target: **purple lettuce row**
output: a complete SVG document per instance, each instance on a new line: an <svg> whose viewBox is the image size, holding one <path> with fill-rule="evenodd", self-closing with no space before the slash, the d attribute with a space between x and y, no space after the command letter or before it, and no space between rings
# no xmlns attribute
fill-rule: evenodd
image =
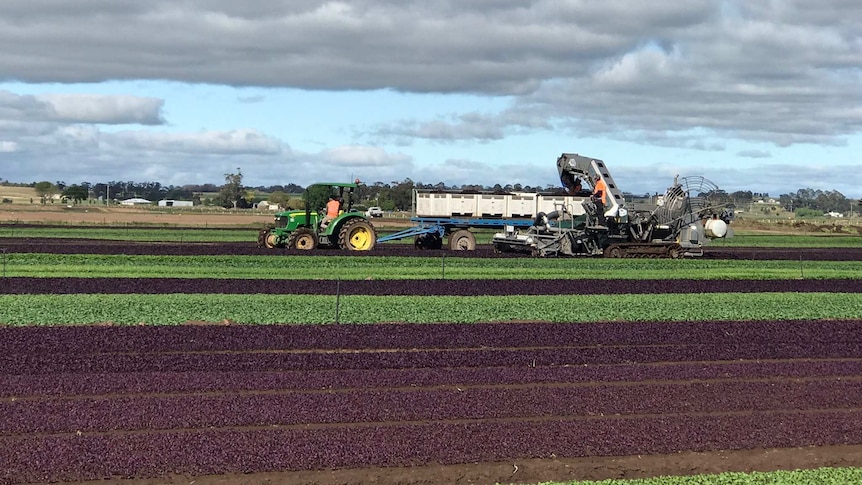
<svg viewBox="0 0 862 485"><path fill-rule="evenodd" d="M452 295L457 296L560 295L702 293L825 292L862 293L862 281L854 279L762 280L699 280L685 279L663 280L552 279L482 280L469 279L459 280L348 280L339 282L338 289L328 280L282 280L280 284L262 285L246 279L178 278L97 278L75 277L50 278L30 277L9 277L4 279L0 294L282 294L333 295L337 292L344 295Z"/></svg>
<svg viewBox="0 0 862 485"><path fill-rule="evenodd" d="M0 249L5 248L8 253L90 254L157 255L188 256L233 255L258 255L278 257L286 255L311 257L356 256L411 256L440 257L444 255L453 257L514 258L526 256L518 253L497 253L491 245L482 245L473 251L421 250L415 249L412 244L379 244L371 251L347 251L335 249L319 249L313 251L259 248L256 242L257 233L253 232L248 242L146 242L95 240L55 238L0 238Z"/></svg>
<svg viewBox="0 0 862 485"><path fill-rule="evenodd" d="M256 242L257 232L251 231L248 242L147 242L92 240L72 238L22 238L8 237L0 238L0 249L5 248L8 253L100 254L153 255L268 255L272 256L297 255L312 257L340 255L361 256L430 256L496 258L529 257L519 253L496 253L491 245L479 245L475 251L418 250L409 244L378 244L373 251L352 252L330 249L319 249L311 252L296 250L258 248ZM713 259L786 260L825 261L862 261L862 248L707 248L704 256Z"/></svg>
<svg viewBox="0 0 862 485"><path fill-rule="evenodd" d="M440 390L382 390L273 394L236 394L139 397L140 396L0 402L0 435L181 429L231 428L253 426L282 426L351 423L387 423L409 421L443 421L611 415L664 414L840 409L862 407L862 382L837 379L812 382L720 382L673 384L644 384L621 386L498 388L452 388Z"/></svg>
<svg viewBox="0 0 862 485"><path fill-rule="evenodd" d="M407 388L459 386L573 384L595 382L621 382L753 379L792 379L847 377L862 375L862 360L816 361L722 363L630 364L599 366L514 368L510 367L485 368L389 369L257 372L166 372L22 375L0 374L0 398L118 395L127 394L239 392L276 390L287 391L301 391L388 388Z"/></svg>
<svg viewBox="0 0 862 485"><path fill-rule="evenodd" d="M820 343L862 343L862 320L799 320L795 321L740 321L558 323L392 324L357 325L237 325L111 326L0 327L0 356L23 355L29 357L40 355L110 353L190 352L279 350L422 349L571 347L637 345L689 345L700 344L712 346L743 344Z"/></svg>
<svg viewBox="0 0 862 485"><path fill-rule="evenodd" d="M800 342L796 343L740 343L729 345L678 345L595 347L577 348L564 347L535 349L407 350L372 352L251 352L124 354L17 354L0 356L0 368L7 374L101 373L122 372L275 371L279 370L382 369L460 367L520 367L671 362L795 359L817 359L862 358L862 347L856 342L835 343Z"/></svg>
<svg viewBox="0 0 862 485"><path fill-rule="evenodd" d="M158 477L173 474L195 475L359 467L400 466L503 461L522 458L663 454L685 451L838 445L862 443L862 411L852 411L747 413L743 414L640 417L596 417L585 419L487 422L402 424L370 426L302 427L284 429L153 432L149 433L10 437L0 438L0 456L4 457L0 481L8 483L89 480L125 477Z"/></svg>

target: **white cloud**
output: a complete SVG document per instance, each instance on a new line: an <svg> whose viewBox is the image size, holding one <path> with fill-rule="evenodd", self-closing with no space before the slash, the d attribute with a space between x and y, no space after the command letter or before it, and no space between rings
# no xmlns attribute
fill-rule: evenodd
<svg viewBox="0 0 862 485"><path fill-rule="evenodd" d="M847 150L848 141L862 132L862 98L860 94L862 8L853 0L788 0L764 2L696 0L673 2L506 0L401 2L300 0L288 2L238 2L226 0L185 0L52 2L0 1L0 43L16 47L0 51L0 80L61 85L53 94L22 95L0 90L1 160L30 173L51 173L73 163L85 169L66 173L96 174L112 160L135 160L153 164L153 175L216 174L240 162L265 169L271 165L312 180L328 170L366 170L379 177L478 177L484 171L470 169L473 154L447 153L432 161L418 154L430 145L452 147L501 145L514 135L600 139L649 147L669 147L755 162L761 158L782 159L783 148L805 145ZM412 111L408 94L390 119L342 129L359 135L303 133L303 138L322 140L320 153L303 153L290 148L292 133L271 133L246 119L194 122L165 110L170 100L143 95L98 93L101 81L171 80L184 87L223 85L359 92L439 93L507 100L486 112L472 108ZM491 176L509 179L534 176L514 154L504 153ZM266 96L239 91L231 100L248 108L265 105ZM63 93L63 83L95 83L91 94ZM199 103L218 103L212 99L194 99Z"/></svg>
<svg viewBox="0 0 862 485"><path fill-rule="evenodd" d="M247 129L225 131L205 131L197 133L157 133L137 131L127 131L104 136L115 148L125 150L182 153L217 154L279 154L282 150L282 143L277 139L254 130Z"/></svg>

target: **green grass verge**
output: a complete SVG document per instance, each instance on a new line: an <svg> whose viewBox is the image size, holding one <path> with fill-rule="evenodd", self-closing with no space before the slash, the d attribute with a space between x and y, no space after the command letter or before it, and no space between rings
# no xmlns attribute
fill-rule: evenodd
<svg viewBox="0 0 862 485"><path fill-rule="evenodd" d="M434 278L459 279L579 279L586 278L609 279L787 279L808 278L813 279L862 278L862 261L815 261L671 259L630 259L572 258L551 259L521 258L407 257L349 256L318 257L302 256L148 256L14 253L3 255L5 276L54 277L130 277L229 278L254 279L411 279Z"/></svg>
<svg viewBox="0 0 862 485"><path fill-rule="evenodd" d="M825 467L811 470L777 471L769 472L726 472L718 474L705 474L685 476L668 476L638 479L612 479L597 481L543 482L537 485L815 485L841 485L862 484L862 468L855 467L845 468L829 468Z"/></svg>
<svg viewBox="0 0 862 485"><path fill-rule="evenodd" d="M593 295L549 296L368 296L300 295L168 294L154 295L134 294L0 295L0 324L20 325L85 324L103 322L122 324L177 324L192 320L216 322L227 320L240 323L269 324L320 324L338 321L342 323L379 323L388 322L429 323L442 322L463 323L501 321L531 321L572 322L627 321L778 320L859 318L862 313L862 294L822 293L749 293L712 294Z"/></svg>

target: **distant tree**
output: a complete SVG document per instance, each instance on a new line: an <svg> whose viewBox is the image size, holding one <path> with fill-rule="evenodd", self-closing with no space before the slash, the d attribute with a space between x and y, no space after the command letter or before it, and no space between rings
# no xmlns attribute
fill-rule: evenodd
<svg viewBox="0 0 862 485"><path fill-rule="evenodd" d="M412 193L414 188L419 188L410 178L406 178L403 182L394 182L390 190L389 198L394 204L394 210L410 210L412 207Z"/></svg>
<svg viewBox="0 0 862 485"><path fill-rule="evenodd" d="M754 194L750 191L736 191L729 195L733 200L735 204L739 205L744 204L750 204L753 200Z"/></svg>
<svg viewBox="0 0 862 485"><path fill-rule="evenodd" d="M306 190L303 196L304 207L308 207L313 211L320 211L325 207L330 195L335 194L330 186L324 185L311 185Z"/></svg>
<svg viewBox="0 0 862 485"><path fill-rule="evenodd" d="M801 208L797 208L794 212L795 216L799 218L816 217L823 216L824 212L821 210L817 210L803 207Z"/></svg>
<svg viewBox="0 0 862 485"><path fill-rule="evenodd" d="M76 204L82 201L87 199L89 194L88 188L78 185L74 184L67 187L63 190L62 195L63 197L71 200Z"/></svg>
<svg viewBox="0 0 862 485"><path fill-rule="evenodd" d="M245 190L242 184L242 180L243 176L239 168L236 174L233 173L225 174L225 185L222 186L219 192L219 197L222 201L225 208L236 208L241 205L241 200L244 200Z"/></svg>
<svg viewBox="0 0 862 485"><path fill-rule="evenodd" d="M52 183L48 181L43 181L35 184L34 188L37 194L40 198L42 204L45 204L47 200L53 200L53 196L58 192L57 187Z"/></svg>
<svg viewBox="0 0 862 485"><path fill-rule="evenodd" d="M305 204L304 200L300 197L290 197L286 203L286 207L291 210L301 210L305 209Z"/></svg>
<svg viewBox="0 0 862 485"><path fill-rule="evenodd" d="M268 201L270 204L279 205L283 207L287 207L290 199L289 195L283 191L277 190L269 194Z"/></svg>

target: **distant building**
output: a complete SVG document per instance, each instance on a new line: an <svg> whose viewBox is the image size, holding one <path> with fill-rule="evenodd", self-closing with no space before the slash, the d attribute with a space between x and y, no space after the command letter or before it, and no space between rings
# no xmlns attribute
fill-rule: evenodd
<svg viewBox="0 0 862 485"><path fill-rule="evenodd" d="M140 198L131 198L124 200L120 201L121 205L131 206L142 205L150 205L152 202L146 199Z"/></svg>
<svg viewBox="0 0 862 485"><path fill-rule="evenodd" d="M279 204L272 204L266 201L262 201L257 204L257 208L261 210L267 210L275 212L281 210L281 208Z"/></svg>
<svg viewBox="0 0 862 485"><path fill-rule="evenodd" d="M162 200L158 201L158 207L193 207L194 205L193 201L177 200L169 200L165 199L167 200Z"/></svg>

